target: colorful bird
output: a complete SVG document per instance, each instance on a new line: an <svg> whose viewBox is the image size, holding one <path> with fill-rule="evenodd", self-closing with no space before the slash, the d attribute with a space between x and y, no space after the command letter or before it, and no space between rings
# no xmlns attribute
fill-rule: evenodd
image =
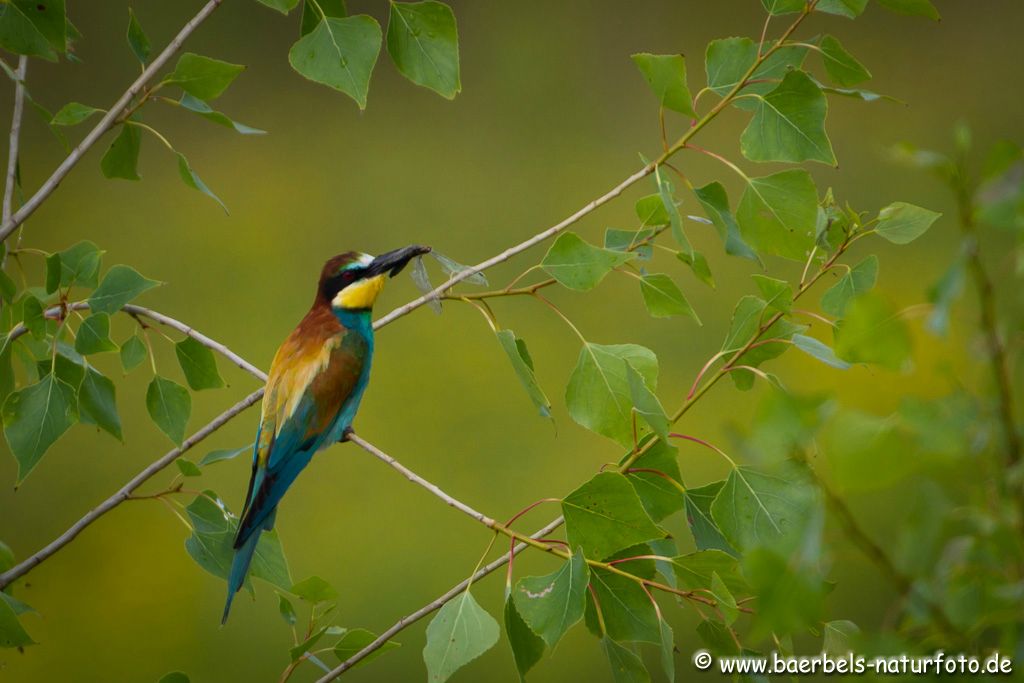
<svg viewBox="0 0 1024 683"><path fill-rule="evenodd" d="M351 251L334 257L323 266L312 308L275 353L263 399L261 420L254 447L251 479L234 544L235 553L228 581L228 593L221 624L226 622L235 593L243 586L261 532L273 528L277 507L285 493L316 452L340 440L345 441L368 381L374 345L371 311L388 275L394 276L413 258L431 251L429 247L410 246L375 257Z"/></svg>

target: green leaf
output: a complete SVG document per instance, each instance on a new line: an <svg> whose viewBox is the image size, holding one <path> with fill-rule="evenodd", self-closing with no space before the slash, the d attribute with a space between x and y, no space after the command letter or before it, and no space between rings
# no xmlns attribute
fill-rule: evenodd
<svg viewBox="0 0 1024 683"><path fill-rule="evenodd" d="M499 625L476 601L468 589L443 606L427 627L426 640L423 656L428 671L428 680L434 683L443 683L456 671L489 650L498 640L500 633Z"/></svg>
<svg viewBox="0 0 1024 683"><path fill-rule="evenodd" d="M193 462L183 458L178 458L175 463L184 477L194 477L201 476L202 472L200 468Z"/></svg>
<svg viewBox="0 0 1024 683"><path fill-rule="evenodd" d="M242 124L233 120L224 114L211 108L207 103L194 97L186 91L178 102L183 108L219 125L232 129L241 134L248 135L264 135L265 131Z"/></svg>
<svg viewBox="0 0 1024 683"><path fill-rule="evenodd" d="M721 351L729 353L738 351L751 341L761 325L765 308L765 301L753 295L746 295L739 300L734 308L729 331L723 344Z"/></svg>
<svg viewBox="0 0 1024 683"><path fill-rule="evenodd" d="M716 95L723 96L733 89L757 59L758 51L757 43L748 38L726 38L712 41L708 44L705 62L708 86ZM777 50L756 69L749 79L758 81L742 87L742 93L764 94L775 88L774 80L781 79L791 70L800 67L806 57L807 47L787 46ZM736 104L744 109L746 100L739 100Z"/></svg>
<svg viewBox="0 0 1024 683"><path fill-rule="evenodd" d="M631 252L635 254L638 260L649 260L653 254L653 245L643 243L654 235L654 230L644 229L636 231L609 228L605 231L604 248L622 252ZM657 202L659 207L663 206L659 196L655 195L653 197Z"/></svg>
<svg viewBox="0 0 1024 683"><path fill-rule="evenodd" d="M132 52L142 65L144 66L148 63L151 50L150 42L138 21L131 7L129 7L129 22L127 30L127 42Z"/></svg>
<svg viewBox="0 0 1024 683"><path fill-rule="evenodd" d="M102 110L76 102L70 102L62 107L50 120L50 125L63 126L73 126L81 123Z"/></svg>
<svg viewBox="0 0 1024 683"><path fill-rule="evenodd" d="M304 36L316 29L322 17L321 15L328 17L341 18L346 17L348 13L345 0L317 0L315 6L308 0L304 0L300 30L300 36Z"/></svg>
<svg viewBox="0 0 1024 683"><path fill-rule="evenodd" d="M716 602L717 614L721 615L722 621L728 625L733 624L738 616L739 612L735 599L720 577L717 572L713 572L711 585L709 590Z"/></svg>
<svg viewBox="0 0 1024 683"><path fill-rule="evenodd" d="M295 663L306 653L312 651L314 647L325 634L328 628L327 626L322 626L313 632L300 643L292 647L289 651L291 662Z"/></svg>
<svg viewBox="0 0 1024 683"><path fill-rule="evenodd" d="M257 0L262 4L283 14L286 15L298 5L299 0Z"/></svg>
<svg viewBox="0 0 1024 683"><path fill-rule="evenodd" d="M333 600L338 597L338 592L323 579L317 576L311 576L295 584L288 591L306 601L314 604Z"/></svg>
<svg viewBox="0 0 1024 683"><path fill-rule="evenodd" d="M592 289L612 270L633 258L631 254L596 247L585 241L573 232L567 232L560 235L551 246L541 263L542 268L564 286L579 291L586 291Z"/></svg>
<svg viewBox="0 0 1024 683"><path fill-rule="evenodd" d="M23 298L22 309L22 322L32 335L32 336L38 340L44 339L46 335L46 321L43 304L34 296L28 294Z"/></svg>
<svg viewBox="0 0 1024 683"><path fill-rule="evenodd" d="M556 572L543 576L522 577L516 584L512 593L515 609L532 632L541 637L548 647L554 648L564 634L583 617L589 577L589 572L582 551L578 549Z"/></svg>
<svg viewBox="0 0 1024 683"><path fill-rule="evenodd" d="M797 466L785 467L774 473L767 473L744 465L733 469L711 506L712 515L730 545L745 551L758 546L792 546L802 541L802 536L819 504L818 496L805 471Z"/></svg>
<svg viewBox="0 0 1024 683"><path fill-rule="evenodd" d="M90 366L85 373L79 389L79 399L80 419L83 424L93 424L106 431L119 440L123 441L122 427L116 404L116 389L114 383Z"/></svg>
<svg viewBox="0 0 1024 683"><path fill-rule="evenodd" d="M821 53L824 65L832 81L842 86L850 87L871 79L871 73L854 57L848 52L844 48L838 40L832 36L826 35L820 43Z"/></svg>
<svg viewBox="0 0 1024 683"><path fill-rule="evenodd" d="M803 71L790 71L773 91L757 99L753 117L741 136L741 150L745 157L753 161L799 162L811 160L834 165L836 160L824 127L827 108L827 101L820 89Z"/></svg>
<svg viewBox="0 0 1024 683"><path fill-rule="evenodd" d="M895 202L882 209L879 213L879 221L875 229L878 234L890 242L901 245L909 243L924 234L928 229L942 214L910 204L902 202Z"/></svg>
<svg viewBox="0 0 1024 683"><path fill-rule="evenodd" d="M140 133L137 127L124 122L120 126L120 131L105 153L101 160L101 169L106 178L119 178L129 180L140 180L137 169L140 146Z"/></svg>
<svg viewBox="0 0 1024 683"><path fill-rule="evenodd" d="M624 548L651 540L664 537L665 533L655 525L644 508L636 492L624 475L613 472L603 472L596 475L563 499L562 506L566 524L567 537L571 547L578 547L591 559L603 559Z"/></svg>
<svg viewBox="0 0 1024 683"><path fill-rule="evenodd" d="M544 640L531 631L516 609L511 593L506 600L504 612L504 619L507 636L521 681L525 681L525 677L528 671L539 662L542 657L546 647Z"/></svg>
<svg viewBox="0 0 1024 683"><path fill-rule="evenodd" d="M645 510L654 522L658 522L683 508L685 500L681 488L682 479L677 459L678 453L675 447L660 438L651 446L632 464L630 469L638 471L629 472L625 475L634 488ZM669 479L681 485L676 487Z"/></svg>
<svg viewBox="0 0 1024 683"><path fill-rule="evenodd" d="M676 252L676 257L691 268L695 276L705 284L713 288L715 287L715 282L708 263L704 255L695 251L689 254L684 251Z"/></svg>
<svg viewBox="0 0 1024 683"><path fill-rule="evenodd" d="M294 626L297 622L297 615L292 604L283 594L279 594L279 612L287 624Z"/></svg>
<svg viewBox="0 0 1024 683"><path fill-rule="evenodd" d="M253 577L259 578L283 590L287 590L293 583L277 530L265 531L261 534L255 551L250 572ZM232 522L237 528L237 521L233 517Z"/></svg>
<svg viewBox="0 0 1024 683"><path fill-rule="evenodd" d="M663 441L667 441L670 422L657 398L646 385L644 379L628 362L626 366L628 383L633 407L637 414Z"/></svg>
<svg viewBox="0 0 1024 683"><path fill-rule="evenodd" d="M364 15L340 18L328 17L320 21L316 28L293 45L289 52L289 62L296 71L306 78L344 92L354 99L361 109L365 109L370 78L379 53L382 37L379 25L374 18Z"/></svg>
<svg viewBox="0 0 1024 683"><path fill-rule="evenodd" d="M674 658L675 646L673 633L671 627L664 619L660 619L659 624L661 639L661 661L663 670L668 681L675 681L675 669Z"/></svg>
<svg viewBox="0 0 1024 683"><path fill-rule="evenodd" d="M825 588L813 569L794 562L773 548L761 547L748 552L744 558L744 572L749 578L752 589L757 596L758 607L752 630L754 637L764 637L772 633L791 633L821 626Z"/></svg>
<svg viewBox="0 0 1024 683"><path fill-rule="evenodd" d="M458 37L455 17L450 7L444 3L429 0L422 2L406 3L390 2L390 11L387 33L387 50L399 71L410 81L428 88L449 99L453 99L460 90Z"/></svg>
<svg viewBox="0 0 1024 683"><path fill-rule="evenodd" d="M175 85L197 98L207 102L220 96L224 91L246 67L192 53L186 53L180 56L173 72L164 79L163 84Z"/></svg>
<svg viewBox="0 0 1024 683"><path fill-rule="evenodd" d="M742 234L746 242L759 251L801 261L805 260L814 245L817 219L817 190L809 174L803 169L791 169L767 176L750 179L739 204L737 217Z"/></svg>
<svg viewBox="0 0 1024 683"><path fill-rule="evenodd" d="M215 194L210 189L192 168L186 157L182 154L176 153L178 164L179 176L186 185L201 192L211 198L219 204L225 213L229 213L227 208L223 201Z"/></svg>
<svg viewBox="0 0 1024 683"><path fill-rule="evenodd" d="M13 4L18 7L50 44L56 52L63 53L67 50L68 32L68 22L66 14L65 0L49 0L42 2L35 0L12 0Z"/></svg>
<svg viewBox="0 0 1024 683"><path fill-rule="evenodd" d="M666 210L660 194L652 194L641 198L636 201L634 208L642 227L666 225L670 224L670 218Z"/></svg>
<svg viewBox="0 0 1024 683"><path fill-rule="evenodd" d="M228 513L214 491L205 491L185 508L193 529L192 534L185 542L186 551L202 568L213 575L223 579L228 577L234 554L233 542L239 520ZM285 589L290 583L276 531L263 533L258 542L251 570L251 575L261 578ZM280 575L282 565L284 574Z"/></svg>
<svg viewBox="0 0 1024 683"><path fill-rule="evenodd" d="M665 212L668 217L673 237L676 241L687 254L693 254L693 248L689 242L682 225L682 217L675 202L673 186L668 178L663 175L660 166L655 169L654 177Z"/></svg>
<svg viewBox="0 0 1024 683"><path fill-rule="evenodd" d="M23 482L45 453L78 419L78 402L75 387L51 374L47 374L37 383L10 394L4 402L2 410L4 433L11 451L18 463L17 484Z"/></svg>
<svg viewBox="0 0 1024 683"><path fill-rule="evenodd" d="M92 241L82 241L63 251L59 252L62 270L60 283L62 287L80 286L92 288L97 287L102 252Z"/></svg>
<svg viewBox="0 0 1024 683"><path fill-rule="evenodd" d="M688 525L694 537L695 543L698 550L710 550L717 549L733 555L737 554L722 534L711 514L711 506L715 498L724 485L725 481L720 481L697 488L688 488L686 494L686 513Z"/></svg>
<svg viewBox="0 0 1024 683"><path fill-rule="evenodd" d="M202 467L217 462L232 459L244 453L251 453L253 450L253 443L249 445L234 449L220 449L212 451L208 453L200 459L199 464Z"/></svg>
<svg viewBox="0 0 1024 683"><path fill-rule="evenodd" d="M57 56L46 37L32 22L20 6L25 3L14 2L0 3L0 46L16 54L40 57L49 61L56 61Z"/></svg>
<svg viewBox="0 0 1024 683"><path fill-rule="evenodd" d="M148 356L148 350L145 343L136 335L132 335L121 347L120 356L122 365L126 373L130 371L145 361Z"/></svg>
<svg viewBox="0 0 1024 683"><path fill-rule="evenodd" d="M36 643L23 628L13 607L4 599L0 599L0 648L19 648Z"/></svg>
<svg viewBox="0 0 1024 683"><path fill-rule="evenodd" d="M767 307L783 313L788 313L792 307L794 297L791 285L785 281L758 274L751 275L761 293Z"/></svg>
<svg viewBox="0 0 1024 683"><path fill-rule="evenodd" d="M711 590L716 578L726 586L728 591L735 593L750 591L741 573L738 558L718 549L709 549L674 557L671 563L679 586L691 590Z"/></svg>
<svg viewBox="0 0 1024 683"><path fill-rule="evenodd" d="M108 270L100 284L87 300L92 312L113 314L142 293L160 284L159 282L145 278L132 268L125 265L116 265Z"/></svg>
<svg viewBox="0 0 1024 683"><path fill-rule="evenodd" d="M877 0L878 4L896 13L913 16L922 16L937 21L941 18L937 10L930 0Z"/></svg>
<svg viewBox="0 0 1024 683"><path fill-rule="evenodd" d="M807 3L806 0L762 0L762 4L767 12L773 15L780 15L792 13L801 12L805 9Z"/></svg>
<svg viewBox="0 0 1024 683"><path fill-rule="evenodd" d="M654 317L667 317L682 315L692 318L700 325L700 320L693 308L670 276L662 274L643 275L640 281L640 287L647 310Z"/></svg>
<svg viewBox="0 0 1024 683"><path fill-rule="evenodd" d="M508 357L519 380L534 405L543 417L550 417L551 403L537 382L531 358L524 341L516 336L512 330L505 329L496 331L496 335L500 344Z"/></svg>
<svg viewBox="0 0 1024 683"><path fill-rule="evenodd" d="M224 382L218 372L215 356L210 349L192 337L187 337L183 340L175 344L176 356L190 388L194 390L199 390L224 387Z"/></svg>
<svg viewBox="0 0 1024 683"><path fill-rule="evenodd" d="M631 650L606 635L601 640L602 647L611 667L613 682L618 683L649 683L650 677L640 657Z"/></svg>
<svg viewBox="0 0 1024 683"><path fill-rule="evenodd" d="M900 370L909 357L911 350L911 341L909 332L899 313L881 296L871 293L867 293L851 301L846 311L846 316L836 331L835 347L838 357L853 363L876 363L891 370Z"/></svg>
<svg viewBox="0 0 1024 683"><path fill-rule="evenodd" d="M868 0L819 0L815 7L815 11L838 15L852 19L862 14L866 7Z"/></svg>
<svg viewBox="0 0 1024 683"><path fill-rule="evenodd" d="M844 274L839 281L824 293L821 300L821 308L827 314L837 318L842 317L850 300L872 289L876 284L879 263L877 256L872 254Z"/></svg>
<svg viewBox="0 0 1024 683"><path fill-rule="evenodd" d="M724 188L719 182L713 182L703 187L694 189L695 194L722 240L727 254L738 256L760 263L758 256L744 241L740 233L739 227L730 210L728 197Z"/></svg>
<svg viewBox="0 0 1024 683"><path fill-rule="evenodd" d="M687 83L684 57L680 55L656 55L648 53L632 54L632 59L657 97L661 106L695 118L696 114L692 105L692 99Z"/></svg>
<svg viewBox="0 0 1024 683"><path fill-rule="evenodd" d="M607 632L607 636L616 641L646 642L658 645L661 641L661 634L657 615L650 599L640 584L634 580L595 566L590 573L590 586L596 595Z"/></svg>
<svg viewBox="0 0 1024 683"><path fill-rule="evenodd" d="M46 257L46 275L45 286L47 294L51 294L57 290L60 284L60 280L62 272L62 267L60 259L60 255L55 253Z"/></svg>
<svg viewBox="0 0 1024 683"><path fill-rule="evenodd" d="M346 629L335 645L333 650L336 657L343 662L354 656L377 639L378 635L364 628ZM362 659L356 665L366 663L391 650L398 648L401 644L392 640L387 640L383 645Z"/></svg>
<svg viewBox="0 0 1024 683"><path fill-rule="evenodd" d="M601 345L588 342L584 344L566 389L566 403L571 417L580 425L616 441L624 446L632 445L632 402L627 378L626 363L630 364L642 375L649 386L654 389L657 373L657 357L648 349L634 344L616 345Z"/></svg>
<svg viewBox="0 0 1024 683"><path fill-rule="evenodd" d="M12 303L14 297L17 292L18 286L6 272L0 270L0 299L5 303Z"/></svg>
<svg viewBox="0 0 1024 683"><path fill-rule="evenodd" d="M860 629L854 622L847 620L833 620L825 623L823 627L823 640L822 651L834 657L844 657L853 651L854 641L860 633Z"/></svg>
<svg viewBox="0 0 1024 683"><path fill-rule="evenodd" d="M795 347L826 364L839 369L844 370L849 369L850 364L839 359L831 348L822 342L814 338L800 334L794 334L792 338Z"/></svg>
<svg viewBox="0 0 1024 683"><path fill-rule="evenodd" d="M79 326L75 340L75 350L82 355L88 355L97 353L118 351L118 347L110 338L110 317L108 313L93 313Z"/></svg>
<svg viewBox="0 0 1024 683"><path fill-rule="evenodd" d="M149 415L154 422L175 444L180 446L184 439L186 425L191 413L191 398L188 390L171 380L156 375L148 386L146 397L146 404Z"/></svg>

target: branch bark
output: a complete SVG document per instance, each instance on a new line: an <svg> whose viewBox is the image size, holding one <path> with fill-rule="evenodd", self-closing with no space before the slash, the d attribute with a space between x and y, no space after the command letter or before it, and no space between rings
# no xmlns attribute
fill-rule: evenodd
<svg viewBox="0 0 1024 683"><path fill-rule="evenodd" d="M54 171L38 190L12 215L4 217L0 230L0 241L4 241L49 197L71 170L91 147L109 130L116 124L118 119L153 78L180 48L184 42L213 11L221 4L223 0L209 0L192 19L188 21L175 37L109 109L96 125Z"/></svg>
<svg viewBox="0 0 1024 683"><path fill-rule="evenodd" d="M24 109L25 87L24 82L27 71L27 56L21 55L15 73L16 82L11 125L9 139L8 161L2 207L2 221L5 225L10 219L12 214L14 188L17 181L19 157L20 132ZM3 259L6 263L6 252Z"/></svg>

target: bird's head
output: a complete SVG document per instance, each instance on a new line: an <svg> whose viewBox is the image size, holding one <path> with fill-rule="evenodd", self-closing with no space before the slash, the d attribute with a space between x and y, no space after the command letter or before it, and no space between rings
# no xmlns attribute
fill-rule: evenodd
<svg viewBox="0 0 1024 683"><path fill-rule="evenodd" d="M352 311L367 310L371 309L384 284L387 277L397 275L412 258L430 252L430 247L415 245L387 252L376 257L358 252L347 252L336 256L327 261L320 276L318 298L334 309Z"/></svg>

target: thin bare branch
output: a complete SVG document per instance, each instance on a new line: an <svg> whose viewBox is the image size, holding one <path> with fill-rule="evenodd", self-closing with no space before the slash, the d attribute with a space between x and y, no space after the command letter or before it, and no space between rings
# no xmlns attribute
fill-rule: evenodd
<svg viewBox="0 0 1024 683"><path fill-rule="evenodd" d="M14 581L27 573L72 541L88 526L113 509L130 498L132 492L179 457L219 429L237 415L260 400L265 392L262 388L247 396L185 440L182 445L171 450L145 468L120 489L76 522L66 531L50 543L11 569L0 575L0 589L4 588Z"/></svg>
<svg viewBox="0 0 1024 683"><path fill-rule="evenodd" d="M12 118L9 139L8 161L2 207L2 223L5 224L10 220L12 213L14 188L17 183L19 159L20 132L24 109L25 89L24 81L26 77L28 57L21 55L18 61L18 65L14 73L16 80ZM3 260L6 262L6 252Z"/></svg>
<svg viewBox="0 0 1024 683"><path fill-rule="evenodd" d="M497 525L494 520L447 494L436 485L428 481L403 465L393 457L383 451L351 431L348 435L348 440L362 448L375 457L381 460L400 473L410 481L424 487L448 505L462 512L489 527L493 528Z"/></svg>
<svg viewBox="0 0 1024 683"><path fill-rule="evenodd" d="M10 217L5 216L0 229L0 241L4 240L36 210L49 197L71 170L82 158L85 154L107 131L111 129L137 96L141 94L146 86L180 48L184 42L209 16L222 2L222 0L209 0L190 21L189 20L170 43L153 60L142 73L108 110L96 125L71 152L36 192Z"/></svg>
<svg viewBox="0 0 1024 683"><path fill-rule="evenodd" d="M504 553L497 559L481 568L470 577L457 584L434 600L399 620L372 642L320 679L316 683L329 683L354 666L387 643L389 639L424 617L439 609L445 604L459 595L473 583L507 564L513 556L517 555L528 547L526 543L518 543L510 553ZM532 539L541 540L560 526L563 521L561 517L531 535Z"/></svg>
<svg viewBox="0 0 1024 683"><path fill-rule="evenodd" d="M651 174L663 159L648 164L596 199L592 201L562 221L487 260L454 274L450 279L433 290L393 310L374 322L374 329L378 329L405 315L433 299L438 298L457 283L468 278L477 273L495 266L559 233L618 196L638 181Z"/></svg>
<svg viewBox="0 0 1024 683"><path fill-rule="evenodd" d="M154 310L133 304L127 304L120 310L136 318L143 317L165 326L170 327L194 339L212 350L217 352L237 366L265 383L267 377L266 373L230 349L225 345L199 332L192 327L178 320ZM89 309L89 305L87 301L67 303L66 307L56 306L51 307L43 313L47 318L56 318L63 315L65 311L80 311ZM27 329L22 322L10 330L7 341L12 341L26 333Z"/></svg>

